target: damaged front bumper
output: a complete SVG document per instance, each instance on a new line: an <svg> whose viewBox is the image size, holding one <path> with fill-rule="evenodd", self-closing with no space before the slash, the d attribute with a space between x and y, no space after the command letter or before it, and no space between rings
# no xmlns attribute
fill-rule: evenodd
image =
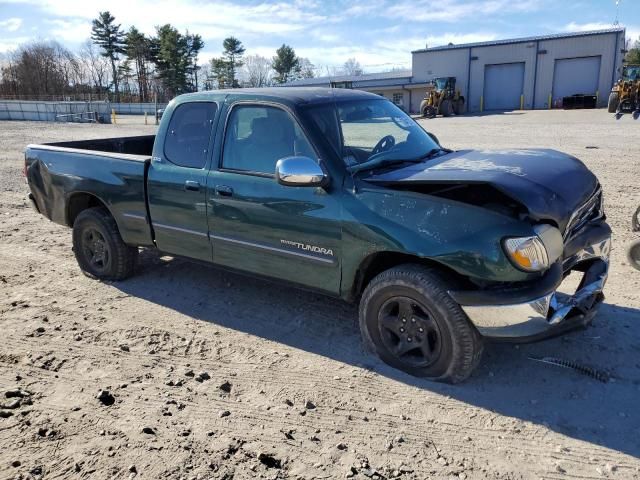
<svg viewBox="0 0 640 480"><path fill-rule="evenodd" d="M607 279L611 244L611 230L604 222L589 229L566 246L564 260L558 262L535 284L521 285L489 291L454 291L450 293L482 335L497 340L534 341L556 335L579 326L584 326L591 321L604 297L602 292ZM583 272L583 277L574 295L567 295L558 291L567 275L572 271Z"/></svg>

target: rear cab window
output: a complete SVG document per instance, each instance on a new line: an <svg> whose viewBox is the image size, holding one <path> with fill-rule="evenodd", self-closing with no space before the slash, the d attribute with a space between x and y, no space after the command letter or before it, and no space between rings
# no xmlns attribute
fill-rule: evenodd
<svg viewBox="0 0 640 480"><path fill-rule="evenodd" d="M164 144L164 155L169 162L182 167L201 169L205 166L207 158L207 151L213 130L214 122L217 110L217 104L213 102L189 102L178 105L173 111L166 134Z"/></svg>

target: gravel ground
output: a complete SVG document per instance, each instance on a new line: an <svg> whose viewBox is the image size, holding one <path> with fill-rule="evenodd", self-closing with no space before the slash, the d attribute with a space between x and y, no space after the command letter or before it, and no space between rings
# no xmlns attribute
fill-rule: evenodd
<svg viewBox="0 0 640 480"><path fill-rule="evenodd" d="M153 133L155 126L135 125L135 119L114 125L71 125L0 122L0 319L4 340L0 346L0 479L9 478L306 478L602 479L628 479L640 477L640 323L640 274L625 263L624 248L633 238L629 218L640 203L638 123L626 117L617 122L603 110L593 111L542 111L437 119L424 122L449 148L551 147L580 157L600 177L615 241L606 301L591 328L531 346L489 345L481 365L468 382L457 386L434 384L392 370L361 350L354 306L145 251L136 277L121 283L100 283L80 274L71 250L71 232L34 213L25 203L26 187L22 174L23 149L27 143ZM556 356L606 370L614 377L608 384L571 371L530 361L529 355Z"/></svg>

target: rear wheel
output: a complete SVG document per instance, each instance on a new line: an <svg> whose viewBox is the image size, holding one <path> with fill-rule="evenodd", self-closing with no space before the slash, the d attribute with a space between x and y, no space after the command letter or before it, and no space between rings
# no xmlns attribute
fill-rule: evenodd
<svg viewBox="0 0 640 480"><path fill-rule="evenodd" d="M447 293L448 288L435 270L416 265L407 264L387 270L373 279L366 288L360 303L359 323L364 343L386 363L410 374L438 381L457 383L467 378L478 364L483 350L482 338L461 309Z"/></svg>
<svg viewBox="0 0 640 480"><path fill-rule="evenodd" d="M453 115L454 111L453 103L450 99L446 99L442 101L440 108L441 112L444 117L448 117Z"/></svg>
<svg viewBox="0 0 640 480"><path fill-rule="evenodd" d="M125 245L119 233L116 222L107 210L101 207L87 209L81 212L74 221L73 232L73 245L76 258L79 265L84 274L92 278L106 280L123 280L133 274L138 255L138 248Z"/></svg>
<svg viewBox="0 0 640 480"><path fill-rule="evenodd" d="M638 270L640 270L640 240L635 240L629 247L627 251L627 258L631 266L632 266Z"/></svg>
<svg viewBox="0 0 640 480"><path fill-rule="evenodd" d="M619 94L616 92L611 92L609 96L608 103L608 112L611 113L615 113L617 110L619 102Z"/></svg>

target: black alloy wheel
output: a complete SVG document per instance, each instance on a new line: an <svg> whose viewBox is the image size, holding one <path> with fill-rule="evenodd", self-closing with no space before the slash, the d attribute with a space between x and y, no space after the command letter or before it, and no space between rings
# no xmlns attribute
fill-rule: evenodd
<svg viewBox="0 0 640 480"><path fill-rule="evenodd" d="M426 307L407 297L393 297L385 302L379 312L379 323L380 337L385 347L403 362L415 368L423 368L433 364L438 360L441 352L441 335L439 327Z"/></svg>

